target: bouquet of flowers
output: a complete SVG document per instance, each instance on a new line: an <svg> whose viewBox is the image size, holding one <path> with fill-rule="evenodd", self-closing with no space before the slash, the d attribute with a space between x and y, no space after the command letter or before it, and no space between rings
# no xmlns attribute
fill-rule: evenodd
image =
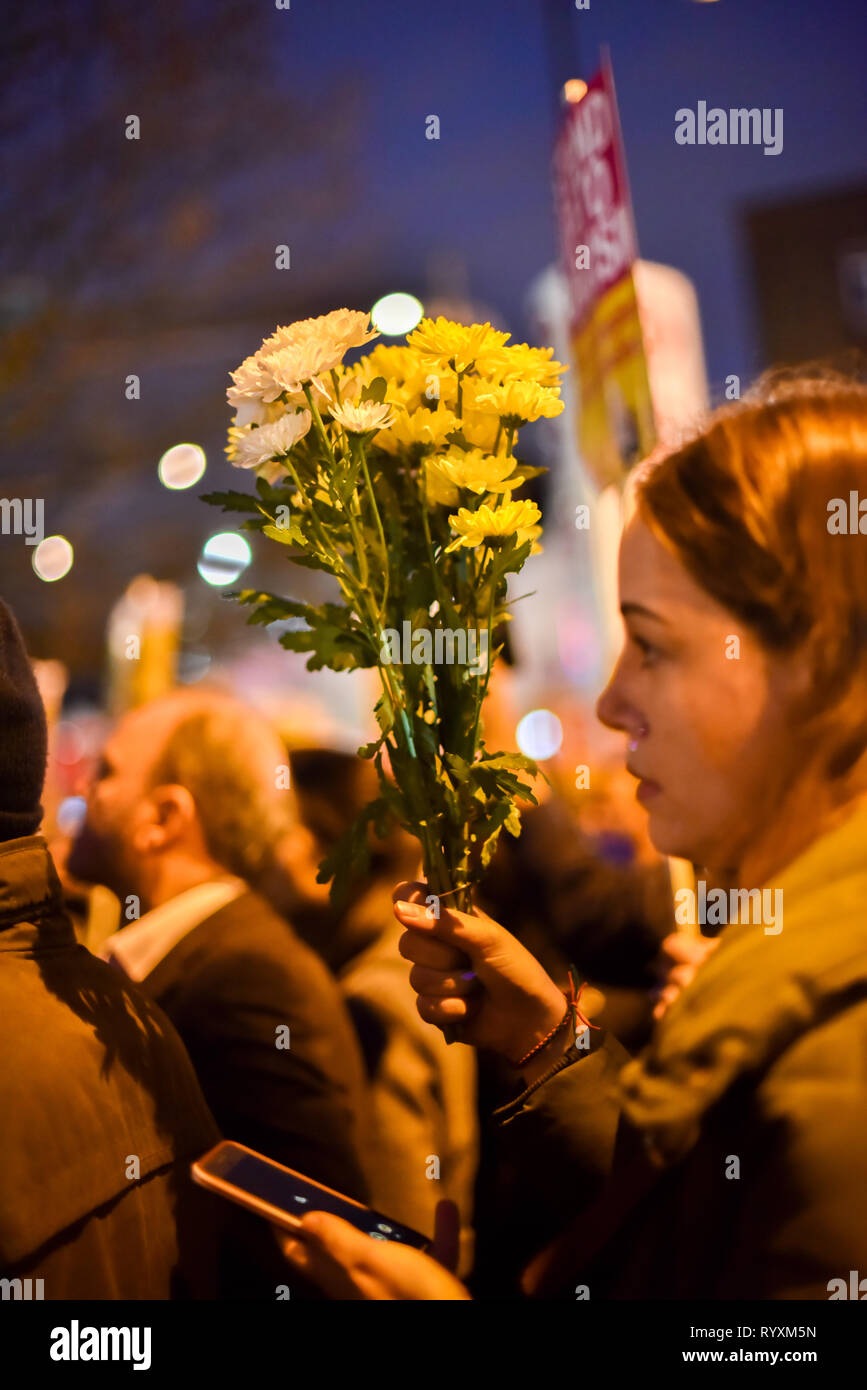
<svg viewBox="0 0 867 1390"><path fill-rule="evenodd" d="M382 688L374 710L380 734L358 753L375 761L381 790L319 870L339 899L367 860L369 827L384 836L391 816L421 842L426 879L434 895L455 894L455 906L469 909L472 882L489 862L502 829L519 834L518 799L536 802L524 775L536 776L536 765L517 753L486 748L481 711L495 657L494 635L508 618L507 576L520 570L540 535L538 506L512 494L540 470L521 463L515 449L521 425L562 411L558 381L564 369L547 349L507 344L508 334L483 326L426 319L399 345L378 345L350 366L344 354L373 340L368 315L344 309L277 329L233 374L228 399L235 412L227 452L232 464L256 472L255 491L210 494L205 501L248 515L245 523L282 547L292 563L332 575L335 599L318 605L248 588L232 595L251 609L250 623L288 623L279 640L289 650L309 653L308 669L376 668Z"/></svg>

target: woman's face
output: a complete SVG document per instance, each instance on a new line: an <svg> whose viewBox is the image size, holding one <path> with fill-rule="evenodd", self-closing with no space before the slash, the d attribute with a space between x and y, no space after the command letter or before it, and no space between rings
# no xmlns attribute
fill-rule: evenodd
<svg viewBox="0 0 867 1390"><path fill-rule="evenodd" d="M627 769L640 780L636 795L648 813L650 838L661 853L681 857L718 872L737 870L744 853L766 829L768 807L775 802L781 769L791 764L786 714L790 698L791 675L788 665L769 655L733 615L702 590L634 512L624 530L620 553L620 600L626 630L623 651L596 708L601 721L627 734Z"/></svg>

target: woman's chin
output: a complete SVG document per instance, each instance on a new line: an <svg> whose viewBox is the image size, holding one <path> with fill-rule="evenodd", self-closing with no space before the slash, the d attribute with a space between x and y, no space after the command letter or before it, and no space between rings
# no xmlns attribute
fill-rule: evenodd
<svg viewBox="0 0 867 1390"><path fill-rule="evenodd" d="M648 836L655 849L663 856L688 860L692 862L701 862L694 836L690 834L687 828L668 819L658 810L650 810L648 817Z"/></svg>

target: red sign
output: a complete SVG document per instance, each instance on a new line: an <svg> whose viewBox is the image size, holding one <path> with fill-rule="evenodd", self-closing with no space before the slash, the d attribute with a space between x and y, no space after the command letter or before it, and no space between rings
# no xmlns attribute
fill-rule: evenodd
<svg viewBox="0 0 867 1390"><path fill-rule="evenodd" d="M593 303L624 276L638 256L627 180L622 153L618 114L610 66L606 66L590 80L585 97L568 107L554 148L554 175L563 266L567 275L572 310L571 329L580 329Z"/></svg>
<svg viewBox="0 0 867 1390"><path fill-rule="evenodd" d="M600 486L621 481L636 459L648 453L655 441L654 419L632 270L637 251L612 75L607 63L589 83L582 99L568 106L555 145L553 169L562 262L570 300L570 338L580 397L579 444L582 457Z"/></svg>

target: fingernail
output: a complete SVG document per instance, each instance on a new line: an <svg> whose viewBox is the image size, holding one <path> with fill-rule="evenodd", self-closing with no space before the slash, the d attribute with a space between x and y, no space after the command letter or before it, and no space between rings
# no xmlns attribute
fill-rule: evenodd
<svg viewBox="0 0 867 1390"><path fill-rule="evenodd" d="M395 905L401 917L414 921L424 920L428 920L427 912L418 905L399 900Z"/></svg>

